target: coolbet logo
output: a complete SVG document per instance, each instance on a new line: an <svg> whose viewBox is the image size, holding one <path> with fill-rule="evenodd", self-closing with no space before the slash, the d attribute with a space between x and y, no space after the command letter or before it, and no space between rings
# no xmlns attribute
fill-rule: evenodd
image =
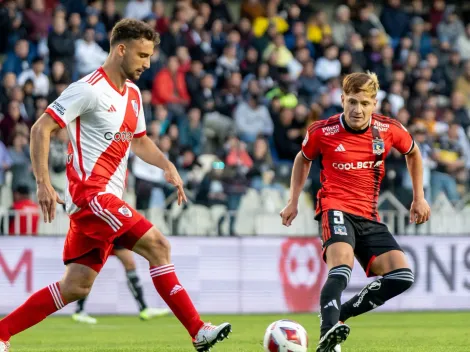
<svg viewBox="0 0 470 352"><path fill-rule="evenodd" d="M383 159L378 161L362 161L346 163L334 163L332 164L333 168L340 170L352 170L367 169L380 167L383 163Z"/></svg>
<svg viewBox="0 0 470 352"><path fill-rule="evenodd" d="M314 310L318 307L320 297L321 285L323 284L326 271L326 266L322 263L321 256L321 247L319 238L299 239L290 238L285 240L281 247L280 270L281 280L284 296L288 309L293 312L310 312Z"/></svg>
<svg viewBox="0 0 470 352"><path fill-rule="evenodd" d="M322 132L323 132L325 136L333 135L339 132L339 125L332 125L334 126L329 126L322 128Z"/></svg>
<svg viewBox="0 0 470 352"><path fill-rule="evenodd" d="M119 141L125 142L129 142L131 141L133 137L133 133L128 131L122 131L120 132L113 133L111 132L106 132L104 135L105 139L108 140L113 140L117 142L121 142Z"/></svg>
<svg viewBox="0 0 470 352"><path fill-rule="evenodd" d="M0 251L0 282L2 277L2 276L6 276L7 279L12 286L13 286L20 275L23 271L25 274L25 282L26 286L25 289L27 293L31 293L33 289L33 256L32 251L28 249L24 251L22 255L17 262L15 266L13 263L10 267Z"/></svg>

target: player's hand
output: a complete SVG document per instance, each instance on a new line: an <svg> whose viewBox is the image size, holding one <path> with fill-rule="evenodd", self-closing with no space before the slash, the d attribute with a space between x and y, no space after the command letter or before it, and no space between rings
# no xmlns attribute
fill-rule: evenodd
<svg viewBox="0 0 470 352"><path fill-rule="evenodd" d="M169 162L169 166L164 171L164 173L166 181L173 185L177 188L178 198L178 205L181 205L182 201L187 202L187 197L185 193L184 188L183 182L176 168L173 163Z"/></svg>
<svg viewBox="0 0 470 352"><path fill-rule="evenodd" d="M410 210L410 223L422 224L423 223L429 220L431 212L430 206L428 204L424 197L414 200L412 202Z"/></svg>
<svg viewBox="0 0 470 352"><path fill-rule="evenodd" d="M287 227L291 225L293 221L296 217L298 213L298 207L296 203L290 202L289 202L285 208L280 212L280 215L282 219L282 224Z"/></svg>
<svg viewBox="0 0 470 352"><path fill-rule="evenodd" d="M55 190L50 183L46 184L39 184L37 188L37 196L40 207L42 211L45 223L50 223L54 220L55 216L56 208L56 203L65 204L63 200L61 200L58 194Z"/></svg>

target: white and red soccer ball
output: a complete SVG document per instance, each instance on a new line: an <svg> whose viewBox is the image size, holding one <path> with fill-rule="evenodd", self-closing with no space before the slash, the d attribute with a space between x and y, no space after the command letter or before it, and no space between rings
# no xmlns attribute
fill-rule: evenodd
<svg viewBox="0 0 470 352"><path fill-rule="evenodd" d="M290 320L278 320L280 321L273 322L266 330L263 344L265 352L307 352L308 348L308 338L306 330L298 323Z"/></svg>

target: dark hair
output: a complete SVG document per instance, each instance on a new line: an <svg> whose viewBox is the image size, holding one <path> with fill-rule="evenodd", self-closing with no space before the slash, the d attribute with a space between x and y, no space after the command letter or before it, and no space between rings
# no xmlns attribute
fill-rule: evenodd
<svg viewBox="0 0 470 352"><path fill-rule="evenodd" d="M145 39L154 42L157 46L160 42L160 37L158 33L151 27L145 22L133 19L122 19L114 26L112 30L110 42L111 46L113 46L123 41Z"/></svg>

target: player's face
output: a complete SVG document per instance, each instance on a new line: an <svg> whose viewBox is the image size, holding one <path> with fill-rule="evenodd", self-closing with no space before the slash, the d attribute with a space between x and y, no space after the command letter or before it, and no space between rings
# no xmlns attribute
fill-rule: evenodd
<svg viewBox="0 0 470 352"><path fill-rule="evenodd" d="M150 58L154 51L154 43L151 41L143 39L139 40L133 40L126 44L123 53L122 69L127 78L134 81L138 80L143 72L150 67Z"/></svg>
<svg viewBox="0 0 470 352"><path fill-rule="evenodd" d="M375 109L377 102L377 100L364 92L358 92L360 93L347 95L343 94L342 97L342 101L346 122L351 128L359 130L365 128L369 124L372 114Z"/></svg>

